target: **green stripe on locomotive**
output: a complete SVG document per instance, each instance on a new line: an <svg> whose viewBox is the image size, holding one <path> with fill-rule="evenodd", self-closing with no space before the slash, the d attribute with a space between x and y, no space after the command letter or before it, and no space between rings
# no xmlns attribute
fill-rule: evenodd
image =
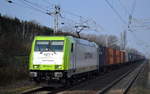
<svg viewBox="0 0 150 94"><path fill-rule="evenodd" d="M35 40L33 41L30 55L29 64L29 70L69 70L70 68L70 58L71 50L70 52L71 48L71 44L75 41L73 41L72 37L66 36L37 36L33 39ZM34 55L33 57L34 54L35 44L37 40L62 40L64 41L63 54L63 60L62 65L57 65L56 64L50 65L46 64L46 65L41 64L39 65L34 65L33 63L33 59ZM60 66L62 67L60 68L59 66Z"/></svg>

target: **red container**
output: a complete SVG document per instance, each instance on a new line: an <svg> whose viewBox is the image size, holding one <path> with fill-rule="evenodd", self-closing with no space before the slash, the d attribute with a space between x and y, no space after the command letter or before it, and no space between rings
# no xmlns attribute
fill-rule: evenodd
<svg viewBox="0 0 150 94"><path fill-rule="evenodd" d="M113 52L114 56L114 64L117 64L117 58L116 51L115 48Z"/></svg>
<svg viewBox="0 0 150 94"><path fill-rule="evenodd" d="M123 63L125 63L125 52L123 52Z"/></svg>
<svg viewBox="0 0 150 94"><path fill-rule="evenodd" d="M124 52L120 51L120 63L123 63L123 53Z"/></svg>
<svg viewBox="0 0 150 94"><path fill-rule="evenodd" d="M107 56L106 60L107 64L115 64L114 61L114 56L115 58L114 54L114 50L111 48L107 48L106 51L107 51L106 56Z"/></svg>
<svg viewBox="0 0 150 94"><path fill-rule="evenodd" d="M120 55L121 57L120 52L119 50L116 50L116 64L120 63L120 57L121 59Z"/></svg>
<svg viewBox="0 0 150 94"><path fill-rule="evenodd" d="M124 63L125 61L125 52L121 51L121 61L119 62Z"/></svg>

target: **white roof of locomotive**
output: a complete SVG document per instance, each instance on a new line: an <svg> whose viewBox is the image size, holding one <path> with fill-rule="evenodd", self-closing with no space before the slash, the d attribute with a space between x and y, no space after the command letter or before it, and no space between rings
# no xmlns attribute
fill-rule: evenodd
<svg viewBox="0 0 150 94"><path fill-rule="evenodd" d="M93 46L97 47L97 44L95 42L91 42L87 40L83 39L77 38L70 36L74 41L80 44L89 46Z"/></svg>

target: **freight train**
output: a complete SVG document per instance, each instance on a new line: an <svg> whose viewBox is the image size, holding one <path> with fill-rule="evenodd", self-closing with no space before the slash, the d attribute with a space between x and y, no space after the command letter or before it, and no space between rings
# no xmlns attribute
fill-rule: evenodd
<svg viewBox="0 0 150 94"><path fill-rule="evenodd" d="M63 83L77 79L83 77L89 76L92 74L96 74L100 72L104 68L120 64L123 64L127 62L131 62L142 59L145 57L139 55L126 53L126 52L105 47L96 44L96 43L81 39L72 37L73 36L36 36L33 41L31 51L29 63L30 77L36 82L40 82L44 81L53 82L55 81Z"/></svg>

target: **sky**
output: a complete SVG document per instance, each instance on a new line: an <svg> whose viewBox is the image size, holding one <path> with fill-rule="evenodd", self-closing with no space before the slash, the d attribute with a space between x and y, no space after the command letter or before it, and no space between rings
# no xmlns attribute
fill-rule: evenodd
<svg viewBox="0 0 150 94"><path fill-rule="evenodd" d="M61 13L63 17L61 20L62 21L69 25L74 22L79 22L79 20L84 21L86 18L92 24L89 25L94 26L91 28L95 28L95 25L99 31L97 32L100 34L110 34L115 35L120 38L120 33L127 29L129 14L131 14L133 9L133 15L132 13L133 18L131 27L132 26L136 31L127 31L127 36L128 46L134 48L138 49L140 51L146 53L144 54L149 54L150 46L149 47L150 43L149 44L150 38L149 39L150 31L150 14L149 10L150 8L149 3L150 5L150 0L12 0L13 3L8 3L7 1L9 0L0 0L0 12L2 15L6 15L10 17L16 17L22 20L33 21L34 21L42 25L49 27L53 27L53 17L46 14L44 13L48 12L53 11L52 8L54 4L55 4L59 5L61 9ZM28 5L31 5L25 1L29 1L33 5L39 6L39 10L35 9L32 9L34 8ZM146 25L146 29L139 27L133 27L136 26L143 26L143 24ZM79 15L80 16L85 19L80 19ZM92 23L96 21L96 25ZM119 16L117 14L118 12ZM38 11L41 10L43 11ZM144 23L147 22L146 24Z"/></svg>

